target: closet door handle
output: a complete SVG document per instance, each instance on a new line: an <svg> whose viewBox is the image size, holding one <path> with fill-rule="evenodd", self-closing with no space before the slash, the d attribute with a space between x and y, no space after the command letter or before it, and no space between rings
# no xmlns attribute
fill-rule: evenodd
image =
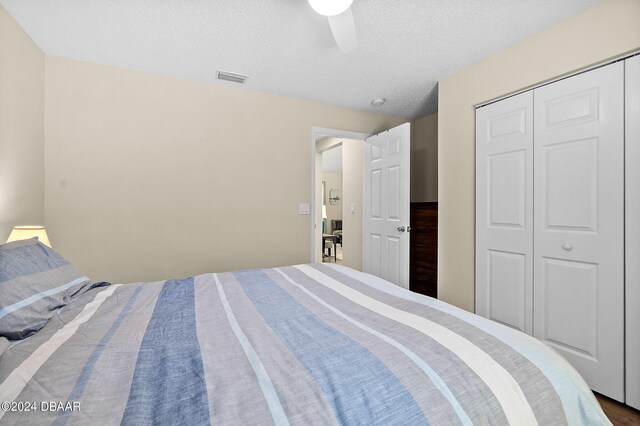
<svg viewBox="0 0 640 426"><path fill-rule="evenodd" d="M571 251L572 249L572 245L568 243L564 243L563 242L562 247L565 251Z"/></svg>

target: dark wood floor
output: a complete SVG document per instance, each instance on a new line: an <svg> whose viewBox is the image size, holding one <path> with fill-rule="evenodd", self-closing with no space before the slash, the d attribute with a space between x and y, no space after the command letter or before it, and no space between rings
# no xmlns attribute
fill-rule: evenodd
<svg viewBox="0 0 640 426"><path fill-rule="evenodd" d="M615 426L624 425L640 425L640 411L634 409L602 395L595 393L596 397L602 406L603 410L610 420Z"/></svg>

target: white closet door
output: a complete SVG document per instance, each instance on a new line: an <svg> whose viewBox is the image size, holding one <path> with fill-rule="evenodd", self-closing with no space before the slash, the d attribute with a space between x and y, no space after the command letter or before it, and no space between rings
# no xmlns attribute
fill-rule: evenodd
<svg viewBox="0 0 640 426"><path fill-rule="evenodd" d="M626 210L626 345L626 403L640 410L640 192L639 188L640 184L640 56L636 56L625 61L625 94L626 134L625 138Z"/></svg>
<svg viewBox="0 0 640 426"><path fill-rule="evenodd" d="M532 335L533 235L533 128L532 123L533 93L529 91L476 110L476 313Z"/></svg>
<svg viewBox="0 0 640 426"><path fill-rule="evenodd" d="M624 399L624 112L623 62L611 65L556 82L534 90L534 154L535 206L534 335L563 354L582 375L594 390L618 400Z"/></svg>

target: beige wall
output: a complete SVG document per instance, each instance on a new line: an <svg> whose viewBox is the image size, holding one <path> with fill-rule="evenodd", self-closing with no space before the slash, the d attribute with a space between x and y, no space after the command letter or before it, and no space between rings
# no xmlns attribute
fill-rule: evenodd
<svg viewBox="0 0 640 426"><path fill-rule="evenodd" d="M411 123L411 157L410 180L410 198L411 202L436 202L438 198L438 115L439 114L435 113L416 120Z"/></svg>
<svg viewBox="0 0 640 426"><path fill-rule="evenodd" d="M44 70L44 54L17 24L4 8L0 5L0 244L5 242L13 226L20 224L43 224L44 220Z"/></svg>
<svg viewBox="0 0 640 426"><path fill-rule="evenodd" d="M343 221L343 243L342 247L343 265L358 270L362 270L363 242L363 194L364 190L363 186L364 166L364 141L345 139L343 141L343 195L341 204ZM353 203L355 207L355 213L351 213L351 204Z"/></svg>
<svg viewBox="0 0 640 426"><path fill-rule="evenodd" d="M474 240L475 178L474 105L511 93L640 48L640 0L603 0L585 11L549 28L440 81L438 123L439 182L438 289L439 298L470 311L474 310Z"/></svg>
<svg viewBox="0 0 640 426"><path fill-rule="evenodd" d="M192 275L205 272L309 262L309 222L313 216L298 215L298 202L310 202L310 139L312 126L376 133L403 122L396 118L285 97L201 83L54 57L46 57L46 80L45 213L51 237L61 252L92 278L123 282Z"/></svg>
<svg viewBox="0 0 640 426"><path fill-rule="evenodd" d="M328 219L326 221L325 228L325 232L331 233L334 231L331 227L331 220L342 219L343 214L342 213L343 200L342 193L343 180L342 173L336 172L323 172L322 176L325 183L325 198L323 202L326 206ZM339 203L334 205L330 204L329 199L329 191L334 188L338 189L341 193L340 197L341 199Z"/></svg>

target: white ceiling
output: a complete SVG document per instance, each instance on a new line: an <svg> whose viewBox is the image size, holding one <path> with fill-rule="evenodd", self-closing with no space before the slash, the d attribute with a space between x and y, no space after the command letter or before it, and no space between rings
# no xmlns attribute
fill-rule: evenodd
<svg viewBox="0 0 640 426"><path fill-rule="evenodd" d="M343 169L342 168L342 145L330 149L322 153L322 164L324 172L332 172L341 173Z"/></svg>
<svg viewBox="0 0 640 426"><path fill-rule="evenodd" d="M352 7L358 35L358 48L350 54L342 54L335 45L327 20L313 11L305 0L0 0L5 7L46 54L216 83L216 69L248 74L246 88L378 112L411 119L437 111L437 80L508 46L593 4L598 0L354 0ZM387 98L387 103L380 108L369 105L373 98Z"/></svg>

